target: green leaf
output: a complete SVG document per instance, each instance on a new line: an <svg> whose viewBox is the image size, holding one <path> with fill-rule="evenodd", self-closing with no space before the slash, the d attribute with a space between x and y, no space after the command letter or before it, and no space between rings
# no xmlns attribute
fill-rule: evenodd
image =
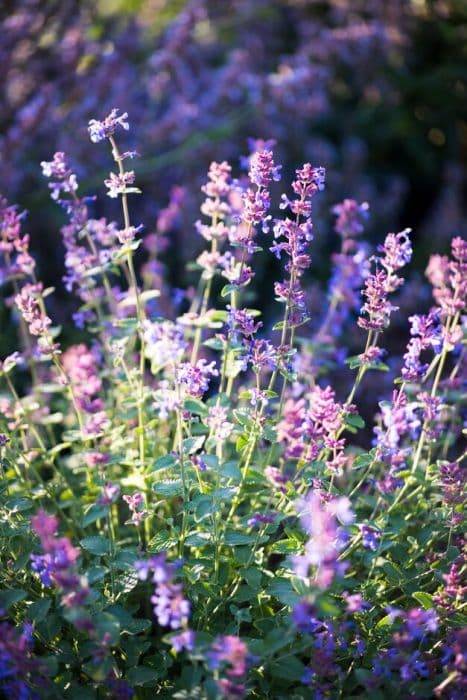
<svg viewBox="0 0 467 700"><path fill-rule="evenodd" d="M143 685L147 683L153 683L157 679L159 675L157 671L151 667L145 666L139 666L134 668L129 669L126 675L126 680L132 685Z"/></svg>
<svg viewBox="0 0 467 700"><path fill-rule="evenodd" d="M384 572L391 583L397 585L406 579L403 570L395 564L389 561L385 561L382 566Z"/></svg>
<svg viewBox="0 0 467 700"><path fill-rule="evenodd" d="M171 535L167 530L161 530L152 537L148 544L148 551L152 553L158 553L169 549L177 544L178 540Z"/></svg>
<svg viewBox="0 0 467 700"><path fill-rule="evenodd" d="M27 619L35 623L39 622L45 619L50 609L52 602L50 598L42 598L39 600L34 602L28 607L26 615Z"/></svg>
<svg viewBox="0 0 467 700"><path fill-rule="evenodd" d="M169 498L182 495L183 493L183 484L181 479L175 479L173 480L161 480L154 484L153 490L160 495L166 498Z"/></svg>
<svg viewBox="0 0 467 700"><path fill-rule="evenodd" d="M253 544L256 540L256 536L243 533L239 532L232 531L226 533L224 540L224 544L231 546L237 546L242 545Z"/></svg>
<svg viewBox="0 0 467 700"><path fill-rule="evenodd" d="M169 453L162 456L155 460L155 462L148 468L147 473L150 473L163 470L168 469L174 466L178 463L178 459L173 453Z"/></svg>
<svg viewBox="0 0 467 700"><path fill-rule="evenodd" d="M291 681L300 681L305 671L305 665L294 656L288 655L286 658L276 661L271 664L271 674L275 677Z"/></svg>
<svg viewBox="0 0 467 700"><path fill-rule="evenodd" d="M412 594L412 597L420 603L426 610L434 608L433 596L423 591L419 591Z"/></svg>
<svg viewBox="0 0 467 700"><path fill-rule="evenodd" d="M192 398L186 398L183 405L184 410L189 411L194 414L202 416L206 416L208 413L208 409L206 405L202 401Z"/></svg>
<svg viewBox="0 0 467 700"><path fill-rule="evenodd" d="M97 631L101 639L103 639L105 635L111 645L115 645L118 643L120 635L120 623L117 617L107 612L99 612L93 619Z"/></svg>
<svg viewBox="0 0 467 700"><path fill-rule="evenodd" d="M345 424L351 426L355 428L363 428L365 427L365 423L361 416L357 414L348 414L345 418Z"/></svg>
<svg viewBox="0 0 467 700"><path fill-rule="evenodd" d="M27 595L26 591L22 589L16 589L14 590L8 590L0 591L0 609L8 610L11 606L19 602L24 599Z"/></svg>
<svg viewBox="0 0 467 700"><path fill-rule="evenodd" d="M185 452L189 454L193 454L202 448L206 438L205 434L200 436L196 437L187 438L183 440L183 448Z"/></svg>
<svg viewBox="0 0 467 700"><path fill-rule="evenodd" d="M284 539L276 542L272 545L271 550L273 553L284 554L289 554L296 553L299 549L301 545L297 540Z"/></svg>
<svg viewBox="0 0 467 700"><path fill-rule="evenodd" d="M277 577L267 588L267 593L277 599L282 603L286 605L293 606L299 601L300 597L293 589L290 579Z"/></svg>
<svg viewBox="0 0 467 700"><path fill-rule="evenodd" d="M81 546L92 554L97 556L101 556L109 553L109 540L101 536L92 536L84 538L79 542Z"/></svg>
<svg viewBox="0 0 467 700"><path fill-rule="evenodd" d="M82 527L86 527L100 519L108 517L109 511L109 507L104 505L92 504L87 510L82 520Z"/></svg>
<svg viewBox="0 0 467 700"><path fill-rule="evenodd" d="M22 512L28 510L32 508L34 504L31 500L27 498L17 497L12 497L7 499L5 503L5 507L12 513L18 512Z"/></svg>
<svg viewBox="0 0 467 700"><path fill-rule="evenodd" d="M87 573L87 577L88 581L91 585L101 580L105 577L108 572L108 568L101 566L94 566L89 569Z"/></svg>
<svg viewBox="0 0 467 700"><path fill-rule="evenodd" d="M119 621L121 633L125 633L131 635L136 635L149 629L153 623L148 619L136 619L131 616L127 610L118 604L114 604L106 608L106 612L115 617Z"/></svg>

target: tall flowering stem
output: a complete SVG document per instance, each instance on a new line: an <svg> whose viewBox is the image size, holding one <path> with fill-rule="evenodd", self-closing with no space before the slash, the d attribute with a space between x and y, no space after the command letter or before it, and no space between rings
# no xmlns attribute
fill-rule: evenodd
<svg viewBox="0 0 467 700"><path fill-rule="evenodd" d="M145 469L145 428L144 405L144 392L145 344L143 329L145 318L145 313L136 276L133 259L133 250L131 244L137 232L135 228L131 226L128 202L128 192L139 192L136 188L129 187L134 183L134 171L125 171L123 163L125 158L134 156L133 152L120 153L114 134L118 126L128 131L129 127L127 112L119 116L118 111L114 109L103 121L91 120L88 128L91 140L95 142L108 139L111 145L113 158L118 168L118 175L111 173L109 179L105 183L108 188L108 195L113 198L121 196L124 224L124 230L119 233L119 239L123 246L127 248L126 259L137 312L140 339L139 388L137 404L138 424L139 466L143 474Z"/></svg>

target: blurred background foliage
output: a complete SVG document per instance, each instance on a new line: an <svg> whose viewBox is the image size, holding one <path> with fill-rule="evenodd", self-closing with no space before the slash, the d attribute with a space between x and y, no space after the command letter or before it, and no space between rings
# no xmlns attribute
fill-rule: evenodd
<svg viewBox="0 0 467 700"><path fill-rule="evenodd" d="M129 113L131 132L123 136L124 148L136 148L141 157L133 163L143 195L132 199L133 222L152 231L174 185L185 187L185 207L173 227L163 256L169 279L177 288L191 282L184 265L203 245L192 224L199 218L200 192L210 161L228 159L238 173L240 155L248 153L248 137L276 140L276 161L284 163L283 180L275 194L286 191L294 168L306 161L328 168L328 187L317 208L310 304L321 302L316 292L328 275L330 252L336 248L330 205L346 197L369 201L372 213L367 232L374 245L388 232L410 225L414 230L416 258L413 285L417 287L430 252L446 252L451 238L465 230L467 135L467 3L463 0L15 0L0 5L2 89L0 95L0 193L30 212L26 226L39 261L40 277L57 286L55 314L68 315L69 300L60 280L63 270L59 228L64 222L63 214L51 203L39 163L62 149L79 175L82 193L99 195L92 214L118 220L120 212L114 200L106 199L102 182L111 168L110 155L102 144L90 144L86 128L89 118L103 118L114 106ZM259 287L269 278L275 262L266 260L256 282Z"/></svg>

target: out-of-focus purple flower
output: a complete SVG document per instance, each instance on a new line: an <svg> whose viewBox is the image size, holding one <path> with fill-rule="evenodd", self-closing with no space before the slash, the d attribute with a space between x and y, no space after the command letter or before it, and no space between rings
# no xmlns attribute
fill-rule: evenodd
<svg viewBox="0 0 467 700"><path fill-rule="evenodd" d="M41 661L33 656L32 624L24 624L23 629L15 628L6 622L0 622L0 691L3 697L15 700L33 700L38 697L36 690L40 689L43 693L47 692L46 668Z"/></svg>
<svg viewBox="0 0 467 700"><path fill-rule="evenodd" d="M33 571L37 572L45 586L55 586L63 592L62 603L69 608L79 608L87 601L89 590L86 580L75 574L75 564L81 553L79 549L74 547L67 537L56 537L58 522L55 516L49 516L45 511L39 511L31 520L32 527L40 539L43 551L42 555L31 555L32 567ZM83 623L87 617L84 613L80 616Z"/></svg>
<svg viewBox="0 0 467 700"><path fill-rule="evenodd" d="M109 506L116 501L120 493L120 486L117 484L107 483L103 488L100 496L96 502L101 505Z"/></svg>
<svg viewBox="0 0 467 700"><path fill-rule="evenodd" d="M214 437L220 441L224 441L229 437L235 425L227 420L228 414L228 409L220 404L209 407L207 416L204 420L205 424L210 428Z"/></svg>
<svg viewBox="0 0 467 700"><path fill-rule="evenodd" d="M91 119L88 127L89 135L92 142L97 143L113 135L117 127L120 126L125 130L129 130L128 117L128 113L124 113L118 116L118 109L114 108L106 118L102 121Z"/></svg>
<svg viewBox="0 0 467 700"><path fill-rule="evenodd" d="M298 631L304 634L312 634L324 626L323 625L322 621L317 618L317 609L315 605L306 599L303 599L294 606L292 613L292 619Z"/></svg>
<svg viewBox="0 0 467 700"><path fill-rule="evenodd" d="M184 598L181 584L171 582L167 583L161 582L156 587L151 600L154 612L159 624L163 627L169 626L173 629L178 629L186 625L188 621L190 613L190 602Z"/></svg>
<svg viewBox="0 0 467 700"><path fill-rule="evenodd" d="M265 476L268 481L276 488L284 494L287 490L285 486L289 480L287 476L283 475L281 471L276 467L271 466L267 466L264 471Z"/></svg>
<svg viewBox="0 0 467 700"><path fill-rule="evenodd" d="M362 546L375 552L378 548L381 537L381 531L377 528L371 526L365 525L361 525L360 530L362 537Z"/></svg>
<svg viewBox="0 0 467 700"><path fill-rule="evenodd" d="M178 653L185 649L188 651L192 651L194 649L195 641L196 636L194 631L187 629L180 633L171 637L170 640L173 650Z"/></svg>
<svg viewBox="0 0 467 700"><path fill-rule="evenodd" d="M164 321L160 323L152 323L149 321L144 321L143 326L143 336L145 344L145 353L147 358L152 362L153 373L169 364L175 365L179 363L187 345L184 340L182 327L170 321Z"/></svg>
<svg viewBox="0 0 467 700"><path fill-rule="evenodd" d="M206 655L210 669L218 669L224 664L226 664L226 674L232 678L238 678L244 675L247 670L248 647L239 637L231 635L217 637L215 641Z"/></svg>
<svg viewBox="0 0 467 700"><path fill-rule="evenodd" d="M360 204L356 201L352 199L344 199L343 201L332 208L332 212L337 216L335 227L336 232L344 238L354 237L359 235L363 232L364 228L363 222L368 218L368 214L369 206L367 202Z"/></svg>
<svg viewBox="0 0 467 700"><path fill-rule="evenodd" d="M292 557L293 568L296 574L305 579L310 578L310 568L314 569L312 579L319 588L325 589L330 586L335 576L340 576L345 572L346 564L338 561L339 555L347 541L347 533L336 523L336 514L344 511L346 521L350 522L351 511L348 506L348 499L344 498L332 499L327 502L323 501L321 494L317 491L311 490L306 497L297 501L297 510L302 527L309 534L309 539L305 546L305 554Z"/></svg>
<svg viewBox="0 0 467 700"><path fill-rule="evenodd" d="M346 608L348 613L353 614L359 612L361 612L370 605L365 601L360 593L350 594L345 590L342 595L346 603Z"/></svg>
<svg viewBox="0 0 467 700"><path fill-rule="evenodd" d="M152 580L155 584L154 592L151 598L154 608L154 613L160 625L164 627L169 627L175 630L187 626L191 608L190 603L183 595L182 585L173 581L180 563L167 563L165 553L155 556L148 560L135 562L135 568L140 579L146 580L152 571Z"/></svg>
<svg viewBox="0 0 467 700"><path fill-rule="evenodd" d="M274 522L277 516L277 513L256 513L248 519L247 524L250 527L255 527L260 524L270 524Z"/></svg>

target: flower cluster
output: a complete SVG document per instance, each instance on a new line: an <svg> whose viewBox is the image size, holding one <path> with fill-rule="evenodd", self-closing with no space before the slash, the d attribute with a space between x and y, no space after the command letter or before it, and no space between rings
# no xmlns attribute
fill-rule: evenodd
<svg viewBox="0 0 467 700"><path fill-rule="evenodd" d="M325 502L320 491L310 490L306 497L297 502L296 507L302 527L309 536L303 555L295 555L292 559L293 567L296 574L305 579L310 578L310 567L312 571L311 579L318 588L325 589L330 586L335 576L342 576L346 569L346 563L339 560L339 556L348 541L347 532L338 524L349 525L354 521L354 515L350 506L350 501L344 497L332 499Z"/></svg>
<svg viewBox="0 0 467 700"><path fill-rule="evenodd" d="M151 600L154 607L154 614L160 626L169 627L173 630L177 630L181 628L187 628L191 608L190 603L183 595L182 584L173 582L180 564L167 563L165 553L147 560L135 561L135 568L141 580L146 580L152 571L152 582L156 585ZM191 636L187 636L187 642L190 643Z"/></svg>
<svg viewBox="0 0 467 700"><path fill-rule="evenodd" d="M55 516L51 516L42 510L30 520L34 532L38 535L44 553L40 555L31 555L32 568L39 576L44 586L56 586L62 593L62 602L64 606L74 613L74 622L77 627L89 628L90 621L82 609L88 598L90 592L86 579L76 573L76 564L81 552L78 548L74 547L68 537L57 537L58 521Z"/></svg>
<svg viewBox="0 0 467 700"><path fill-rule="evenodd" d="M221 678L217 683L219 690L224 698L231 699L244 697L245 687L243 684L238 682L247 672L247 666L249 658L248 646L237 637L232 635L225 635L217 638L207 653L208 664L210 668L216 670L221 668L226 675L226 678Z"/></svg>
<svg viewBox="0 0 467 700"><path fill-rule="evenodd" d="M358 320L359 326L367 330L380 331L387 327L392 312L398 309L388 299L388 294L395 292L403 283L403 279L395 274L410 261L412 256L412 248L409 237L410 229L406 229L398 234L388 234L383 245L378 248L381 256L375 256L376 272L367 277L363 294L366 300L361 310L361 315Z"/></svg>

